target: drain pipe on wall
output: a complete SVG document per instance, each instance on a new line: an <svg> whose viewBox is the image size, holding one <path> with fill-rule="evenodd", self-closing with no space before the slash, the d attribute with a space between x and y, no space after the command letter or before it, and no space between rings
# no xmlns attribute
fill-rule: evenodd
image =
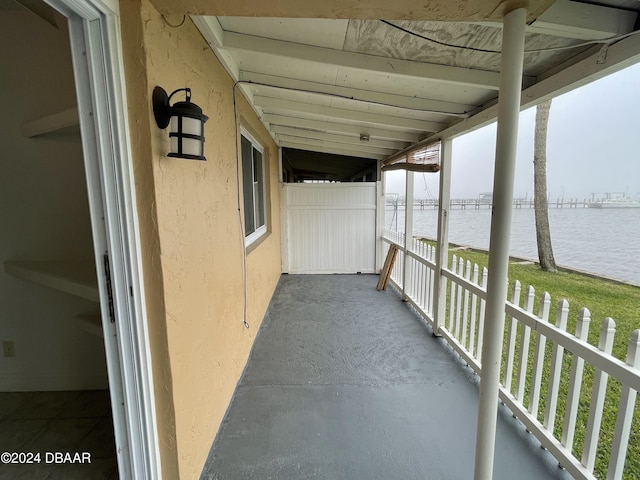
<svg viewBox="0 0 640 480"><path fill-rule="evenodd" d="M526 17L526 8L517 8L504 13L504 19L498 113L496 149L489 257L485 329L481 363L481 376L476 443L474 480L492 480L493 469L499 388L499 381L505 314L504 310L508 287L507 283L511 221L518 125L521 95Z"/></svg>
<svg viewBox="0 0 640 480"><path fill-rule="evenodd" d="M245 228L242 213L242 197L241 190L242 180L240 164L241 158L240 140L238 134L240 127L238 119L236 96L237 87L240 82L236 81L233 86L232 89L234 116L234 123L236 150L236 166L237 196L237 207L242 255L243 304L243 317L242 322L246 330L250 328L247 318L247 264L245 238Z"/></svg>

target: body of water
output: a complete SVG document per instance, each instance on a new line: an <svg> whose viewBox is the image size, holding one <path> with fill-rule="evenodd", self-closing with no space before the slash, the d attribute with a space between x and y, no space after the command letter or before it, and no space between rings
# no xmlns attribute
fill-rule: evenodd
<svg viewBox="0 0 640 480"><path fill-rule="evenodd" d="M554 256L557 264L599 274L640 285L640 209L629 209L549 208L549 217ZM489 247L491 212L490 208L478 209L455 209L450 211L449 230L449 242L486 249ZM534 210L529 208L513 209L510 255L537 260L537 252ZM432 238L437 237L437 210L432 209L418 210L414 211L414 234ZM386 228L397 228L404 231L404 211L401 207L396 213L392 207L387 207L385 224Z"/></svg>

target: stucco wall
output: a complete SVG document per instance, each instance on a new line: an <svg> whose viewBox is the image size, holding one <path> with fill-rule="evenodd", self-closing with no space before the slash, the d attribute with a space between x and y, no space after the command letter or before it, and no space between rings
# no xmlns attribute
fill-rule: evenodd
<svg viewBox="0 0 640 480"><path fill-rule="evenodd" d="M170 27L146 0L141 2L122 1L122 24L134 166L144 254L143 265L150 316L150 329L164 472L170 471L176 456L181 480L198 478L243 368L281 271L277 148L243 97L237 94L237 114L234 114L233 95L234 84L189 19L180 27ZM237 132L240 124L248 128L263 144L268 167L269 199L269 235L246 256L248 330L243 325L243 241L238 213ZM156 84L169 92L188 85L192 90L192 98L210 118L205 127L205 162L168 158L169 134L157 128L150 112L151 93ZM179 24L182 17L167 19L173 24Z"/></svg>

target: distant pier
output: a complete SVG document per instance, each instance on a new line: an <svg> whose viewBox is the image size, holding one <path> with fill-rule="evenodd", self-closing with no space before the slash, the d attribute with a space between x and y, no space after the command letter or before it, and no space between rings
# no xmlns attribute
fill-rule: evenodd
<svg viewBox="0 0 640 480"><path fill-rule="evenodd" d="M492 201L481 198L466 199L450 199L450 205L452 209L488 209L492 207ZM548 204L550 208L587 208L590 203L594 203L592 199L581 199L573 198L567 199L559 198L555 200L548 199ZM438 209L438 199L415 199L413 202L414 209ZM513 208L534 208L534 202L532 198L517 198L513 200ZM405 207L405 203L404 199L398 198L396 199L387 199L386 205L394 207Z"/></svg>

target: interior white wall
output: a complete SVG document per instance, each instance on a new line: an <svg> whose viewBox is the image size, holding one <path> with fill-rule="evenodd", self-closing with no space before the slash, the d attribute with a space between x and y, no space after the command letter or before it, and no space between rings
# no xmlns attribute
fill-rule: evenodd
<svg viewBox="0 0 640 480"><path fill-rule="evenodd" d="M94 264L86 186L79 134L72 135L25 138L20 134L20 127L24 122L76 106L68 32L65 20L61 16L57 29L27 10L0 10L0 61L2 68L0 79L0 222L0 261L81 259ZM9 276L2 268L0 272L0 341L14 341L16 358L4 358L0 351L0 391L88 389L107 387L106 369L103 339L79 329L73 315L100 311L96 303Z"/></svg>

